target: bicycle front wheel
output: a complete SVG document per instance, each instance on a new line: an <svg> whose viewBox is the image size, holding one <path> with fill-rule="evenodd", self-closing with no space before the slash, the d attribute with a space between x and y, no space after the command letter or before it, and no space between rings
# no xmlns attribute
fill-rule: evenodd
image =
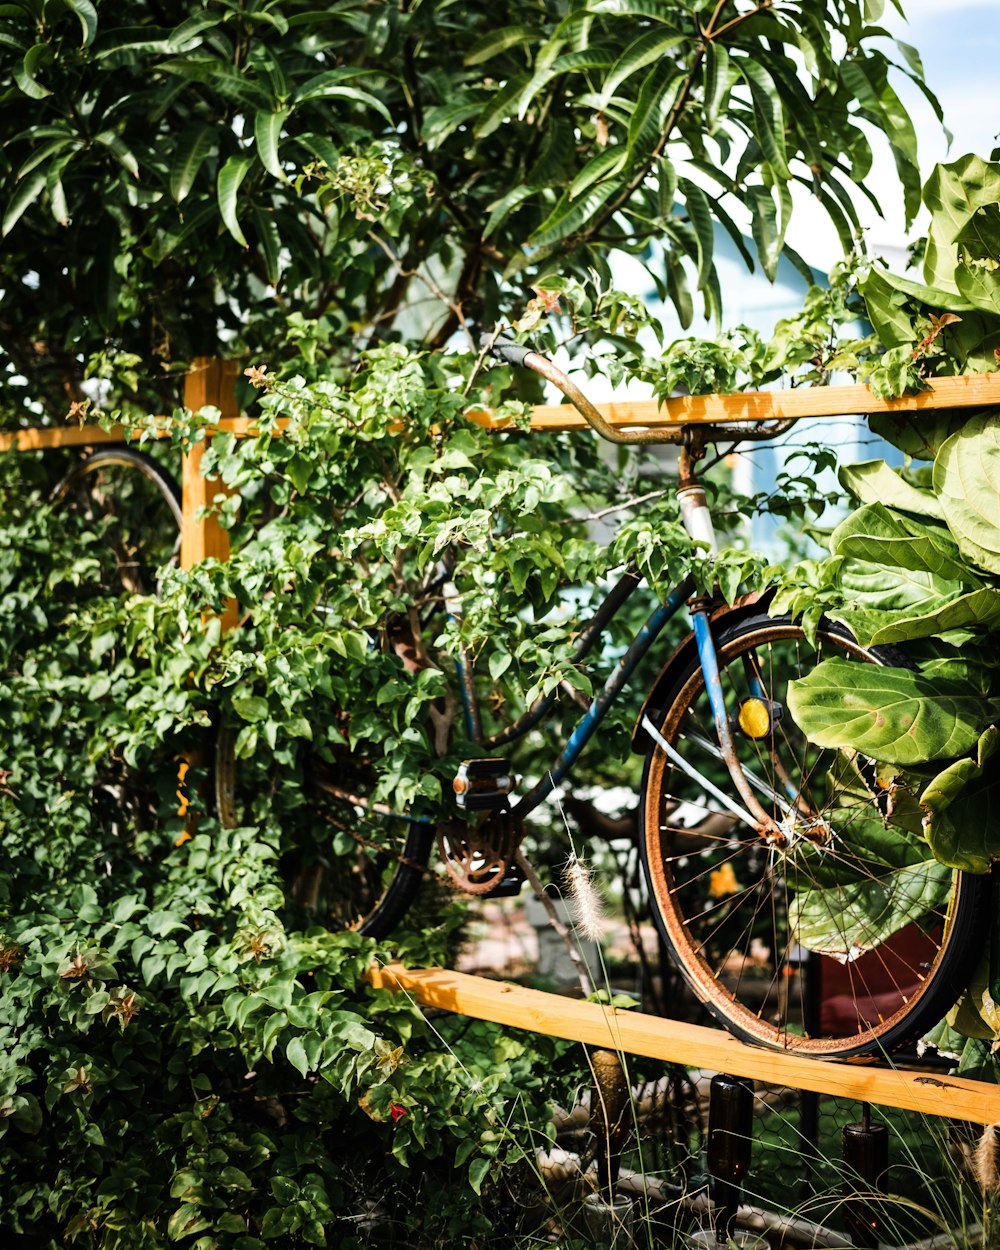
<svg viewBox="0 0 1000 1250"><path fill-rule="evenodd" d="M714 1017L743 1041L822 1057L853 1057L887 1052L916 1038L939 1020L967 982L982 945L977 939L985 922L987 879L953 871L935 861L920 831L920 812L912 795L883 787L869 761L808 743L784 707L787 685L831 654L859 663L900 664L903 659L887 649L861 647L844 629L824 621L812 643L792 620L759 615L724 622L716 629L716 650L739 763L765 810L790 832L784 847L769 846L755 830L724 808L703 783L733 794L734 788L720 752L702 670L692 659L662 704L658 735L699 775L692 778L655 739L647 756L640 821L642 853L657 925L689 987ZM740 729L737 709L753 695L768 709L764 723Z"/></svg>

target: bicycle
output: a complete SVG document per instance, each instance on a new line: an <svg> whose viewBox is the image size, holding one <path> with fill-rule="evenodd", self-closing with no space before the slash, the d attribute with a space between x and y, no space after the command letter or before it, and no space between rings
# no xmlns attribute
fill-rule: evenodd
<svg viewBox="0 0 1000 1250"><path fill-rule="evenodd" d="M823 620L812 639L795 620L768 616L766 597L726 608L696 594L688 577L655 608L540 780L520 797L505 760L490 755L530 732L552 710L558 691L540 699L514 722L493 736L483 733L475 674L465 654L456 663L467 735L484 754L463 764L454 783L458 803L473 823L431 822L368 801L371 772L351 751L317 783L327 805L324 815L346 860L341 868L334 922L380 938L398 925L421 888L434 843L451 880L472 895L502 892L508 887L526 819L562 782L668 621L687 605L694 628L661 669L640 714L632 746L645 756L637 833L655 923L685 981L708 1012L741 1040L815 1056L851 1058L883 1053L911 1041L940 1019L971 975L987 910L988 880L943 868L918 834L889 833L865 761L818 749L806 741L785 709L785 688L831 653L858 663L905 666L905 658L889 647L861 647L842 626ZM498 337L490 349L503 362L532 369L557 387L602 437L617 443L680 442L678 498L687 534L709 552L715 550L714 526L697 466L706 444L775 438L791 421L637 432L613 429L561 369L529 348ZM641 581L629 568L576 639L574 661L581 664ZM222 749L217 788L220 815L232 818L233 774ZM446 569L439 574L450 612L461 611Z"/></svg>

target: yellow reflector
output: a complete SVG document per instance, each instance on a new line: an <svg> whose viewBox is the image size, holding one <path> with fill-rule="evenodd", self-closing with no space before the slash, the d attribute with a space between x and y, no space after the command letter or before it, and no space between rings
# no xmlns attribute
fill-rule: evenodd
<svg viewBox="0 0 1000 1250"><path fill-rule="evenodd" d="M771 728L771 718L768 705L762 700L755 698L748 698L741 703L738 716L738 723L742 732L751 739L758 739L766 737L769 733Z"/></svg>

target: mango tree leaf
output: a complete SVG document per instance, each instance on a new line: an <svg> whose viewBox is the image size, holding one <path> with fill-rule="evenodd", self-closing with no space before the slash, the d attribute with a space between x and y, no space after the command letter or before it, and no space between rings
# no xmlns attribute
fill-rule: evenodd
<svg viewBox="0 0 1000 1250"><path fill-rule="evenodd" d="M170 192L175 201L180 203L187 197L193 185L198 172L205 159L213 148L216 137L215 127L205 126L191 127L183 133L178 142L170 172Z"/></svg>
<svg viewBox="0 0 1000 1250"><path fill-rule="evenodd" d="M482 106L481 101L467 100L434 106L426 110L423 119L421 134L423 141L430 152L440 147L452 133L479 113Z"/></svg>
<svg viewBox="0 0 1000 1250"><path fill-rule="evenodd" d="M98 17L96 9L90 0L65 0L66 5L75 13L79 20L82 28L82 37L81 46L86 47L93 43L98 27Z"/></svg>
<svg viewBox="0 0 1000 1250"><path fill-rule="evenodd" d="M874 460L856 464L841 466L838 475L841 484L864 504L878 503L920 516L928 516L943 520L943 511L933 491L918 488L905 480L896 469L891 468L884 460Z"/></svg>
<svg viewBox="0 0 1000 1250"><path fill-rule="evenodd" d="M18 184L5 213L2 226L2 233L5 237L24 213L31 205L45 186L48 172L42 168L36 170Z"/></svg>
<svg viewBox="0 0 1000 1250"><path fill-rule="evenodd" d="M638 159L648 156L660 138L670 109L680 90L683 80L681 73L673 62L668 61L653 68L640 89L628 127L628 146L631 154Z"/></svg>
<svg viewBox="0 0 1000 1250"><path fill-rule="evenodd" d="M272 111L261 111L256 114L254 120L254 133L257 153L266 170L279 180L284 181L285 176L281 166L278 148L282 128L290 113L290 109L279 109Z"/></svg>
<svg viewBox="0 0 1000 1250"><path fill-rule="evenodd" d="M217 184L217 195L219 208L222 219L232 237L245 248L249 246L237 220L236 205L239 188L255 161L255 157L235 155L229 158L219 172Z"/></svg>
<svg viewBox="0 0 1000 1250"><path fill-rule="evenodd" d="M668 50L687 40L688 36L675 34L659 29L655 29L645 33L632 43L613 64L605 77L601 87L602 98L607 102L613 97L617 89L626 79L639 70L653 63L661 60Z"/></svg>
<svg viewBox="0 0 1000 1250"><path fill-rule="evenodd" d="M36 72L50 63L54 57L51 46L45 43L38 43L28 50L21 62L13 67L13 74L16 84L24 94L34 99L41 99L52 95L52 91L36 79Z"/></svg>
<svg viewBox="0 0 1000 1250"><path fill-rule="evenodd" d="M537 39L537 31L532 25L514 25L500 28L491 32L475 43L466 55L463 62L467 66L473 66L494 57L510 48L532 42Z"/></svg>
<svg viewBox="0 0 1000 1250"><path fill-rule="evenodd" d="M707 46L705 60L705 83L704 87L706 128L709 134L713 133L738 75L732 64L730 56L722 44L713 40Z"/></svg>
<svg viewBox="0 0 1000 1250"><path fill-rule="evenodd" d="M532 246L543 246L557 241L582 228L611 195L615 187L614 182L605 182L594 187L575 199L571 199L568 192L563 195L549 216L528 240Z"/></svg>
<svg viewBox="0 0 1000 1250"><path fill-rule="evenodd" d="M754 133L766 160L777 177L789 180L792 176L787 161L785 142L785 119L781 98L770 74L760 62L749 57L744 57L732 63L746 82L750 90L755 122Z"/></svg>
<svg viewBox="0 0 1000 1250"><path fill-rule="evenodd" d="M931 760L959 756L973 747L983 729L1000 708L1000 701L944 689L911 670L862 664L836 657L823 660L811 673L788 684L787 705L796 725L814 744L835 749L851 748L877 760L906 767Z"/></svg>
<svg viewBox="0 0 1000 1250"><path fill-rule="evenodd" d="M977 566L993 573L1000 573L1000 420L989 412L968 421L944 442L936 458L933 471L933 484L949 527L962 553Z"/></svg>
<svg viewBox="0 0 1000 1250"><path fill-rule="evenodd" d="M799 942L808 950L831 957L846 964L877 948L907 925L930 915L940 914L946 904L951 877L951 871L943 864L929 861L843 884L835 890L798 890L789 905L790 921Z"/></svg>
<svg viewBox="0 0 1000 1250"><path fill-rule="evenodd" d="M749 187L748 194L753 214L751 232L762 268L769 279L774 281L781 250L781 242L777 222L777 209L769 189L765 187Z"/></svg>

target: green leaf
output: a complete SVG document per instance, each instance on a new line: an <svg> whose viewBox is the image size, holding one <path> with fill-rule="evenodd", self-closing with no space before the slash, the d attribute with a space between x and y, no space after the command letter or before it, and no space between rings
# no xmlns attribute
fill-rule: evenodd
<svg viewBox="0 0 1000 1250"><path fill-rule="evenodd" d="M798 890L789 905L789 921L799 943L809 950L848 963L877 948L907 925L943 913L951 880L951 871L938 862L926 862L882 874L839 883L832 903L829 890Z"/></svg>
<svg viewBox="0 0 1000 1250"><path fill-rule="evenodd" d="M628 153L624 147L615 145L603 150L583 167L574 179L569 188L568 194L571 199L576 197L593 184L601 182L619 173L627 161Z"/></svg>
<svg viewBox="0 0 1000 1250"><path fill-rule="evenodd" d="M923 199L931 215L924 261L924 278L931 287L960 294L956 278L958 258L958 237L976 212L988 205L1000 202L1000 164L988 162L977 156L969 155L949 164L938 164L925 185Z"/></svg>
<svg viewBox="0 0 1000 1250"><path fill-rule="evenodd" d="M946 521L962 553L975 565L992 573L1000 573L1000 420L990 412L970 419L943 443L934 462L933 484Z"/></svg>
<svg viewBox="0 0 1000 1250"><path fill-rule="evenodd" d="M174 1212L168 1220L166 1229L168 1238L172 1241L179 1241L212 1227L211 1221L200 1207L192 1203L185 1203Z"/></svg>
<svg viewBox="0 0 1000 1250"><path fill-rule="evenodd" d="M38 70L50 64L54 56L50 44L40 43L33 46L24 56L21 62L13 67L13 74L16 84L24 94L34 99L41 99L52 95L52 91L39 82L35 76Z"/></svg>
<svg viewBox="0 0 1000 1250"><path fill-rule="evenodd" d="M170 171L169 181L171 195L176 202L180 203L187 197L193 185L199 170L205 159L213 149L217 135L216 127L206 126L190 127L182 133L178 141Z"/></svg>
<svg viewBox="0 0 1000 1250"><path fill-rule="evenodd" d="M279 157L279 141L282 128L290 113L290 109L280 109L270 112L259 112L255 115L254 124L255 141L258 155L262 163L269 173L280 181L286 180Z"/></svg>
<svg viewBox="0 0 1000 1250"><path fill-rule="evenodd" d="M920 796L921 806L926 808L925 835L936 858L950 867L978 874L989 872L992 861L1000 856L1000 769L997 756L993 755L982 768L970 759L956 761L931 781Z"/></svg>
<svg viewBox="0 0 1000 1250"><path fill-rule="evenodd" d="M769 73L760 62L752 58L743 57L732 62L737 71L747 84L750 90L755 122L754 134L768 163L777 176L784 179L790 179L792 175L787 163L785 139L785 119L780 95Z"/></svg>
<svg viewBox="0 0 1000 1250"><path fill-rule="evenodd" d="M830 542L831 553L845 555L874 564L930 573L936 578L959 583L976 584L979 579L969 576L967 568L952 537L944 527L926 525L911 517L905 517L893 512L881 503L871 503L857 510L834 530ZM900 488L906 484L897 478Z"/></svg>
<svg viewBox="0 0 1000 1250"><path fill-rule="evenodd" d="M223 221L231 236L245 249L249 246L237 219L236 207L239 189L250 169L255 163L255 157L237 155L229 158L219 172L217 184L217 196L220 213Z"/></svg>
<svg viewBox="0 0 1000 1250"><path fill-rule="evenodd" d="M733 68L730 56L723 44L714 40L707 45L705 56L705 117L707 132L711 135L715 130L732 88L738 76L737 71Z"/></svg>
<svg viewBox="0 0 1000 1250"><path fill-rule="evenodd" d="M64 0L67 5L77 16L80 21L82 30L82 37L81 46L89 46L93 43L98 27L98 17L96 9L90 0Z"/></svg>
<svg viewBox="0 0 1000 1250"><path fill-rule="evenodd" d="M679 185L694 229L697 242L697 268L699 289L704 290L713 271L714 235L714 226L711 206L705 192L696 184L686 179L681 179Z"/></svg>
<svg viewBox="0 0 1000 1250"><path fill-rule="evenodd" d="M2 227L2 233L5 237L24 213L36 199L46 185L47 173L46 169L38 169L18 184L5 212Z"/></svg>
<svg viewBox="0 0 1000 1250"><path fill-rule="evenodd" d="M492 59L508 49L537 40L538 32L536 27L522 24L502 27L484 36L475 43L466 55L463 62L466 66L473 66Z"/></svg>
<svg viewBox="0 0 1000 1250"><path fill-rule="evenodd" d="M610 197L615 188L615 183L604 182L572 200L568 192L563 195L549 216L537 229L528 241L531 246L539 247L556 242L582 229Z"/></svg>
<svg viewBox="0 0 1000 1250"><path fill-rule="evenodd" d="M611 100L619 86L631 75L651 64L662 61L666 54L670 49L688 41L688 36L674 34L669 31L655 29L645 33L633 42L612 65L604 79L601 88L602 99L606 102Z"/></svg>
<svg viewBox="0 0 1000 1250"><path fill-rule="evenodd" d="M842 485L863 503L877 503L909 513L944 520L943 511L937 497L932 491L921 489L910 484L883 460L874 460L840 467L838 475Z"/></svg>
<svg viewBox="0 0 1000 1250"><path fill-rule="evenodd" d="M751 230L757 253L763 270L769 280L774 281L781 252L781 239L778 231L776 206L769 189L762 187L751 187L746 190L753 212Z"/></svg>
<svg viewBox="0 0 1000 1250"><path fill-rule="evenodd" d="M469 1169L469 1183L471 1187L476 1194L480 1194L482 1183L489 1171L491 1162L489 1158L480 1157L473 1160Z"/></svg>
<svg viewBox="0 0 1000 1250"><path fill-rule="evenodd" d="M639 93L629 122L628 135L628 145L631 157L640 160L649 155L660 139L671 108L681 88L683 78L679 67L674 62L667 62L654 68L644 81Z"/></svg>
<svg viewBox="0 0 1000 1250"><path fill-rule="evenodd" d="M481 111L481 101L466 101L434 106L426 110L423 119L421 135L429 151L437 150L457 129L469 121Z"/></svg>
<svg viewBox="0 0 1000 1250"><path fill-rule="evenodd" d="M292 1037L286 1046L285 1053L289 1063L304 1077L308 1074L310 1067L303 1038L299 1036Z"/></svg>
<svg viewBox="0 0 1000 1250"><path fill-rule="evenodd" d="M850 748L881 761L905 767L931 760L952 757L968 751L979 737L997 703L976 696L952 693L910 670L859 664L840 657L823 660L811 673L788 684L787 700L789 711L802 732L816 745L836 749Z"/></svg>

